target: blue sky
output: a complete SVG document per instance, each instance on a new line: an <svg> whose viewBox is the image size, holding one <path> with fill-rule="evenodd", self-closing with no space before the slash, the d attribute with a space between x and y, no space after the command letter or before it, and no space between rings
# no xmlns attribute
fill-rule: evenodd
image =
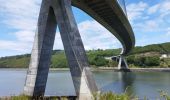
<svg viewBox="0 0 170 100"><path fill-rule="evenodd" d="M0 57L4 56L19 55L17 54L31 53L32 46L33 42L37 23L41 0L1 0L0 3ZM170 42L170 0L126 0L127 11L129 19L134 31L136 39L136 46L142 46L150 44L161 43L166 42ZM120 42L108 31L97 22L90 17L85 13L78 9L73 7L74 14L81 34L84 45L86 50L93 49L99 49L97 48L105 49L120 48L121 46ZM63 45L61 41L61 38L58 31L57 31L55 40L54 49L63 49Z"/></svg>

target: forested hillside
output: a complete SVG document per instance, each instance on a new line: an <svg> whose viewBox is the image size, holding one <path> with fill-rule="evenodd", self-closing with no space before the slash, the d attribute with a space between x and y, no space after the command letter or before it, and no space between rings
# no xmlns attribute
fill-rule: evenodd
<svg viewBox="0 0 170 100"><path fill-rule="evenodd" d="M131 67L151 67L155 66L162 67L170 67L170 59L160 59L160 56L163 54L170 54L170 43L164 43L162 44L157 44L149 45L142 47L135 47L130 54L126 57L129 65ZM102 66L109 67L113 67L117 66L117 62L105 59L105 57L109 57L119 55L119 54L121 51L121 49L111 49L103 50L100 49L96 50L92 50L86 51L90 65L94 67L98 67ZM0 58L0 67L3 68L27 68L29 64L30 58L30 54L26 54L24 55L19 55L15 56L5 57ZM52 54L52 57L50 67L53 68L64 68L68 67L66 57L63 50L54 50Z"/></svg>

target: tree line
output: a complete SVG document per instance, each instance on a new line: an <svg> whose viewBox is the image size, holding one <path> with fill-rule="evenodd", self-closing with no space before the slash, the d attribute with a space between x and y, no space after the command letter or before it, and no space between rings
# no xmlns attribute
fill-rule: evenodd
<svg viewBox="0 0 170 100"><path fill-rule="evenodd" d="M132 67L151 67L153 66L170 67L170 60L168 59L160 59L161 54L166 54L170 53L170 43L165 43L161 44L155 44L142 47L135 47L130 54L126 57L128 64ZM105 50L99 49L97 50L90 50L86 51L89 63L92 67L116 67L118 64L118 62L112 61L105 58L108 57L119 55L121 51L121 49L109 49ZM0 58L0 67L3 68L27 68L29 65L30 58L30 54L26 54L24 55L19 55L15 56L5 57ZM52 68L67 68L68 66L68 65L65 54L63 50L55 50L52 52L52 56L50 66Z"/></svg>

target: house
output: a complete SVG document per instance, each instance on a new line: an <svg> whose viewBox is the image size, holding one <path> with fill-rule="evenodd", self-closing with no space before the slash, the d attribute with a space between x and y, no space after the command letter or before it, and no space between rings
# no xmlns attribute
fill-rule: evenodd
<svg viewBox="0 0 170 100"><path fill-rule="evenodd" d="M169 53L167 54L162 54L160 58L162 59L163 58L170 58L170 54Z"/></svg>

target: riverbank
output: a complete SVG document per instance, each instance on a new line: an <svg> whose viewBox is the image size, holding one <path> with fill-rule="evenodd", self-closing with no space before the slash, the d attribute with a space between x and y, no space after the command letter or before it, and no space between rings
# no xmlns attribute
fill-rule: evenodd
<svg viewBox="0 0 170 100"><path fill-rule="evenodd" d="M133 72L170 72L170 68L130 68L130 71ZM91 71L108 71L108 70L116 72L120 71L121 70L117 69L117 67L101 67L97 68L91 68ZM71 69L67 68L50 68L50 71L68 71ZM0 68L2 70L9 70L9 69L18 71L21 70L28 70L25 68Z"/></svg>
<svg viewBox="0 0 170 100"><path fill-rule="evenodd" d="M77 96L51 96L37 97L29 97L24 95L21 95L17 96L12 96L0 97L0 100L76 100Z"/></svg>
<svg viewBox="0 0 170 100"><path fill-rule="evenodd" d="M170 72L170 68L130 68L130 71L133 72ZM110 70L116 71L114 72L121 71L116 67L100 67L98 68L91 68L93 72L94 71L104 71L107 70L105 71Z"/></svg>
<svg viewBox="0 0 170 100"><path fill-rule="evenodd" d="M145 97L140 98L136 96L131 96L126 93L120 94L116 94L112 92L107 92L103 93L95 94L93 96L94 98L92 99L97 100L119 100L117 99L122 100L138 100L145 99L143 100L147 99L148 100L147 97L143 96ZM0 97L0 100L33 100L31 99L36 100L77 100L77 96L59 96L61 97L55 96L50 96L46 97L48 96L41 97L43 96L37 97L29 97L24 95L20 95L18 96L14 96L4 97ZM170 96L167 95L164 91L160 91L159 96L155 97L156 98L162 100L170 100Z"/></svg>

